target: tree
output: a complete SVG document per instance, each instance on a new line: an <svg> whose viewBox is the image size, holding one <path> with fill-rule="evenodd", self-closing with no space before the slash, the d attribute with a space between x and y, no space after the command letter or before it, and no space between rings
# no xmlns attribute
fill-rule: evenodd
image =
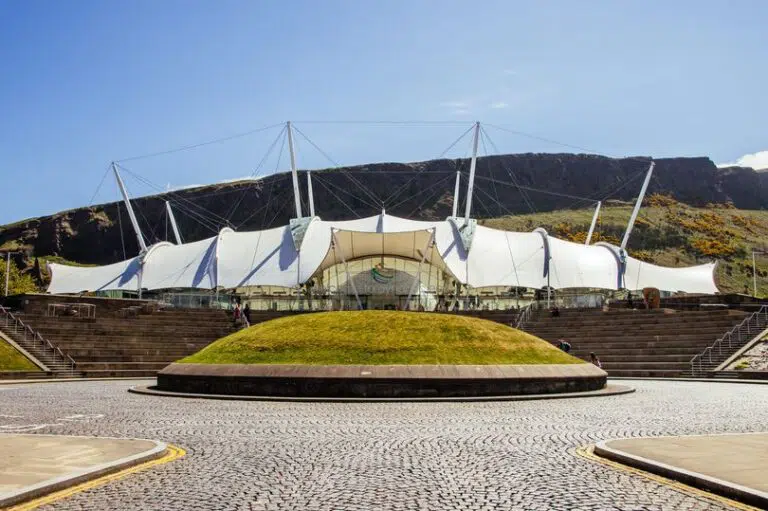
<svg viewBox="0 0 768 511"><path fill-rule="evenodd" d="M34 293L39 291L32 276L27 273L22 273L12 260L10 267L8 295L11 295L29 293ZM6 263L4 259L0 265L0 293L4 292L6 277Z"/></svg>

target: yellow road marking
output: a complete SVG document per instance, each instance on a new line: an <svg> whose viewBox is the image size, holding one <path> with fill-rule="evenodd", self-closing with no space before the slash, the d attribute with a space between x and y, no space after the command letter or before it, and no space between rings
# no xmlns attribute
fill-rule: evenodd
<svg viewBox="0 0 768 511"><path fill-rule="evenodd" d="M590 445L577 448L574 451L577 456L608 466L617 470L639 476L653 481L659 484L688 495L694 497L702 498L737 509L745 511L760 511L760 509L729 498L690 486L677 481L616 462L599 456L594 453L594 446Z"/></svg>
<svg viewBox="0 0 768 511"><path fill-rule="evenodd" d="M149 468L176 460L184 456L186 453L183 449L169 444L166 452L162 457L137 465L82 483L78 485L55 492L36 499L12 506L4 509L4 511L26 511L35 509L41 506L49 504L87 490L98 487L123 478L131 474L145 470Z"/></svg>

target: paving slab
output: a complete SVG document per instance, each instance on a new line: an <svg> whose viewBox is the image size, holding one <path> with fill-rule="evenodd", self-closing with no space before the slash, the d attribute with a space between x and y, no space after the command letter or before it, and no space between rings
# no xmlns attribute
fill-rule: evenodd
<svg viewBox="0 0 768 511"><path fill-rule="evenodd" d="M246 510L396 511L413 510L640 511L735 511L731 500L656 478L647 478L573 455L572 451L584 445L615 438L768 431L768 385L732 385L707 382L645 381L620 382L638 388L634 394L592 399L421 403L417 402L327 403L177 399L128 393L129 387L151 383L130 381L82 382L7 387L0 392L0 431L33 426L38 433L76 435L155 438L184 447L189 454L182 460L69 495L43 508L47 511ZM66 420L76 413L89 417L82 420Z"/></svg>
<svg viewBox="0 0 768 511"><path fill-rule="evenodd" d="M0 459L0 508L68 487L162 456L168 447L165 443L152 440L73 436L0 434L0 452L4 453Z"/></svg>
<svg viewBox="0 0 768 511"><path fill-rule="evenodd" d="M768 508L768 433L748 433L744 434L728 434L626 439L605 441L596 445L595 452L599 455L645 470L760 507Z"/></svg>

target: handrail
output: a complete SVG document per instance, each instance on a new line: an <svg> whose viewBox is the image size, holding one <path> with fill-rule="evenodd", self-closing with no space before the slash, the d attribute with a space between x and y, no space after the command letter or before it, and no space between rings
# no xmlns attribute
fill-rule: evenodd
<svg viewBox="0 0 768 511"><path fill-rule="evenodd" d="M537 306L537 302L532 302L525 306L519 314L517 319L516 326L517 329L522 329L527 321L529 321L531 316L533 312Z"/></svg>
<svg viewBox="0 0 768 511"><path fill-rule="evenodd" d="M759 309L747 317L729 331L715 341L712 345L707 347L700 353L694 356L690 361L691 367L691 371L693 375L703 372L703 362L706 355L710 364L714 363L712 359L712 354L715 349L718 349L718 354L722 354L723 344L727 341L728 349L732 348L735 338L736 343L742 342L742 333L746 330L746 334L750 335L749 340L762 330L761 321L761 315L765 316L763 326L768 322L768 305L762 305ZM753 319L755 329L754 334L751 327ZM696 365L698 362L698 371Z"/></svg>
<svg viewBox="0 0 768 511"><path fill-rule="evenodd" d="M12 320L14 332L20 329L24 334L25 342L27 338L27 331L32 337L33 341L38 341L44 349L50 349L54 363L58 355L64 363L68 363L72 371L76 368L76 363L70 355L64 353L58 346L54 346L50 341L34 330L4 306L0 305L0 312L7 318ZM6 320L6 325L9 323Z"/></svg>

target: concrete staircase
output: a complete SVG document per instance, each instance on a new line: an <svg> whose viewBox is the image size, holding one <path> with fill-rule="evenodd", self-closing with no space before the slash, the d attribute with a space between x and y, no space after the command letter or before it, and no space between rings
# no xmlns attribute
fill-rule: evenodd
<svg viewBox="0 0 768 511"><path fill-rule="evenodd" d="M691 359L744 319L746 315L743 311L718 310L700 311L678 311L662 309L658 310L613 310L606 312L599 310L561 310L560 317L550 317L549 311L541 310L533 314L523 327L527 332L554 343L561 338L566 339L572 346L571 354L588 361L590 352L595 352L601 360L603 368L612 376L623 377L679 377L690 371Z"/></svg>
<svg viewBox="0 0 768 511"><path fill-rule="evenodd" d="M18 315L0 305L0 331L20 346L47 368L47 371L42 371L14 373L14 377L21 379L46 377L65 378L78 377L83 375L76 369L74 360L67 354L38 331L33 328Z"/></svg>
<svg viewBox="0 0 768 511"><path fill-rule="evenodd" d="M66 317L53 317L37 314L22 314L23 321L63 350L77 362L77 369L84 377L137 377L154 376L156 372L174 361L194 353L214 341L235 331L230 315L226 311L209 309L183 309L143 313L130 317L120 317L115 313L94 318Z"/></svg>
<svg viewBox="0 0 768 511"><path fill-rule="evenodd" d="M699 354L692 358L690 372L692 376L727 377L730 372L719 371L715 370L733 355L762 333L768 326L768 306L764 305L753 312L748 314L743 320L731 330L725 333Z"/></svg>

